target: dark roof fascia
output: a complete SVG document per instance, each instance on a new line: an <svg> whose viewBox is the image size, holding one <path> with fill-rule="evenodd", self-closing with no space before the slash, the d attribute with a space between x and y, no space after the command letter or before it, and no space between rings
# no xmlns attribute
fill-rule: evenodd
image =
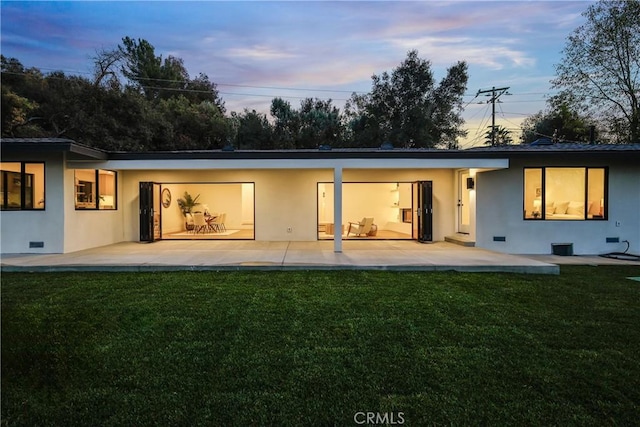
<svg viewBox="0 0 640 427"><path fill-rule="evenodd" d="M569 149L541 150L533 148L518 150L474 150L423 150L417 149L371 150L354 149L326 150L244 150L232 151L212 150L208 151L134 152L109 152L109 160L187 160L191 159L210 160L273 160L286 159L290 160L341 159L498 159L559 158L570 157L576 159L631 159L640 158L640 149L622 150L590 150Z"/></svg>
<svg viewBox="0 0 640 427"><path fill-rule="evenodd" d="M475 153L464 150L363 150L335 149L333 150L247 150L225 151L221 150L209 151L183 151L161 152L142 152L138 153L122 152L109 153L109 160L186 160L193 159L216 160L287 160L348 159L462 159L485 158L505 158L504 154L494 153Z"/></svg>
<svg viewBox="0 0 640 427"><path fill-rule="evenodd" d="M556 159L561 158L584 159L640 159L640 144L614 144L600 145L578 144L556 144L554 145L545 145L537 146L519 145L500 147L481 147L469 149L468 151L478 153L499 153L500 157L506 157L512 159L541 158L552 158Z"/></svg>
<svg viewBox="0 0 640 427"><path fill-rule="evenodd" d="M42 153L67 152L80 157L98 160L106 160L110 157L108 152L83 145L69 139L59 138L1 138L1 148L3 153L20 153L37 151Z"/></svg>

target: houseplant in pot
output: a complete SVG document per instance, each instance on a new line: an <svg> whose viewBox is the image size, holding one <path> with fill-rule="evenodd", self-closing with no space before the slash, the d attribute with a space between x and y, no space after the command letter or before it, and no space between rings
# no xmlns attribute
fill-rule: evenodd
<svg viewBox="0 0 640 427"><path fill-rule="evenodd" d="M200 195L197 195L194 199L186 190L182 198L177 199L177 203L182 213L185 218L185 226L187 231L192 230L194 226L193 221L191 214L194 207L201 204L197 201Z"/></svg>

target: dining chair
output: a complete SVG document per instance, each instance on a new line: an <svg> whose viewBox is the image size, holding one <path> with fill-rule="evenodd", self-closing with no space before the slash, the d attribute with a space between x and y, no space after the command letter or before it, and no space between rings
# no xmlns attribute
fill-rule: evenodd
<svg viewBox="0 0 640 427"><path fill-rule="evenodd" d="M208 225L202 212L196 212L193 214L194 222L194 233L199 233L201 230L204 234L208 228Z"/></svg>

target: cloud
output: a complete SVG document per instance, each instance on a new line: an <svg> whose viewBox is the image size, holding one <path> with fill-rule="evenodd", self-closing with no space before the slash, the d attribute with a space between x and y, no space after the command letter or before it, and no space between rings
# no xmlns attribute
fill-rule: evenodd
<svg viewBox="0 0 640 427"><path fill-rule="evenodd" d="M525 91L537 76L546 76L536 83L536 91L548 91L548 80L565 38L581 21L580 13L588 7L589 2L530 1L504 2L467 1L281 2L143 2L6 2L2 3L2 47L4 56L14 56L29 66L77 70L89 68L91 55L99 48L116 46L123 36L147 39L156 49L156 55L173 55L182 59L191 76L205 72L213 82L252 86L252 88L220 87L229 110L268 104L272 96L289 96L293 104L297 104L297 97L347 98L350 93L313 91L317 89L368 92L371 85L371 75L393 70L404 60L408 50L417 49L421 57L431 61L436 79L444 75L444 69L462 59L469 63L469 91L473 92L480 87L511 86L514 91ZM309 92L285 90L281 88L309 88ZM279 88L262 90L259 86Z"/></svg>
<svg viewBox="0 0 640 427"><path fill-rule="evenodd" d="M517 67L533 67L536 63L536 59L522 51L507 46L518 42L514 40L504 39L486 39L479 41L466 37L424 37L420 38L399 38L388 41L398 47L406 50L417 49L421 55L428 58L435 64L451 64L459 60L464 60L470 64L474 64L495 70L500 70L509 65Z"/></svg>
<svg viewBox="0 0 640 427"><path fill-rule="evenodd" d="M263 45L255 45L248 47L240 47L230 48L226 50L227 54L231 57L238 57L252 60L267 61L295 58L299 56L299 55L283 50L278 49Z"/></svg>

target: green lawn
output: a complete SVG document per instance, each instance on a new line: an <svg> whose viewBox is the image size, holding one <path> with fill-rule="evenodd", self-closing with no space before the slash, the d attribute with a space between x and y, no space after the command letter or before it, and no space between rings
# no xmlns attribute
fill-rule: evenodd
<svg viewBox="0 0 640 427"><path fill-rule="evenodd" d="M640 419L640 283L625 278L640 275L640 267L563 267L559 276L536 275L359 271L118 273L6 273L2 275L2 425L203 425L350 426L357 412L393 413L396 421L400 412L405 425L633 425Z"/></svg>

